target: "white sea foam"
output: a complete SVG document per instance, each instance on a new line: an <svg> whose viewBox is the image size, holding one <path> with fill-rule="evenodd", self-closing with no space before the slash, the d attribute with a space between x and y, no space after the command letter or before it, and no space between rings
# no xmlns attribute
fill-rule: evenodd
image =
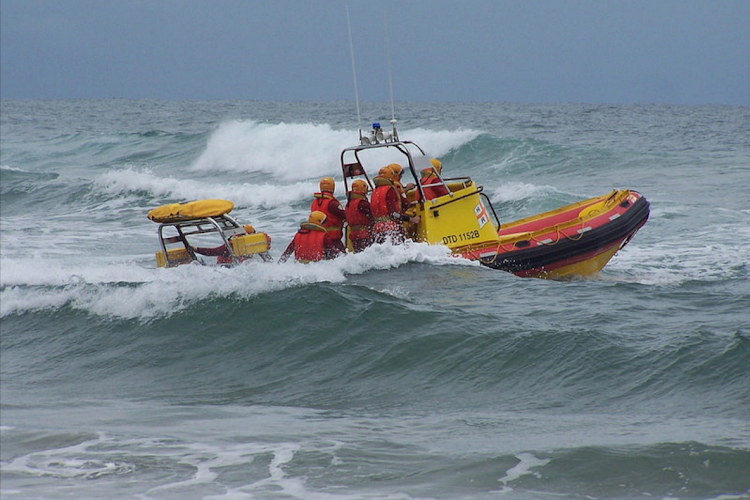
<svg viewBox="0 0 750 500"><path fill-rule="evenodd" d="M0 165L0 170L16 172L20 172L29 173L30 171L24 169L12 167L8 165Z"/></svg>
<svg viewBox="0 0 750 500"><path fill-rule="evenodd" d="M275 208L309 198L318 188L318 182L308 181L281 185L244 183L229 179L222 182L209 182L197 179L180 179L172 177L162 177L155 174L150 170L139 170L132 168L108 172L98 177L95 183L101 191L111 195L127 194L133 192L144 191L166 200L179 200L183 201L214 198L229 199L239 206L267 208Z"/></svg>
<svg viewBox="0 0 750 500"><path fill-rule="evenodd" d="M315 179L325 175L340 176L340 152L345 148L355 145L359 134L355 131L335 130L326 124L268 124L251 121L230 121L221 125L209 139L205 150L190 168L196 172L260 172L281 180ZM472 130L442 131L433 131L422 129L409 130L409 138L422 146L428 154L438 157L476 137L480 133ZM373 160L378 166L399 160L399 156L380 154Z"/></svg>
<svg viewBox="0 0 750 500"><path fill-rule="evenodd" d="M301 124L268 124L251 121L233 121L222 124L209 139L205 150L190 168L197 171L224 172L264 172L276 178L287 179L310 178L330 173L338 169L338 156L341 149L349 145L353 136L349 132L332 130L329 125Z"/></svg>
<svg viewBox="0 0 750 500"><path fill-rule="evenodd" d="M102 192L111 196L147 192L153 196L169 200L190 200L210 198L230 199L239 206L274 208L307 199L318 189L318 181L321 176L332 176L341 183L340 150L353 145L357 132L333 130L329 125L299 124L267 124L250 121L231 121L221 125L210 138L204 151L187 172L167 176L155 173L152 169L132 166L103 173L95 179L95 186ZM409 133L430 155L438 157L478 135L476 131L469 130L447 131L433 131L418 129ZM369 154L366 166L374 174L377 168L391 162L403 162L403 156L395 152L374 151ZM241 174L263 173L268 181L263 183L243 182Z"/></svg>
<svg viewBox="0 0 750 500"><path fill-rule="evenodd" d="M100 262L62 263L56 260L3 258L0 297L0 317L27 311L53 309L66 306L100 316L144 320L171 315L188 307L195 302L216 297L229 297L249 298L261 294L313 283L328 282L340 283L347 280L347 275L357 275L371 270L394 269L411 262L428 263L435 265L479 265L450 255L448 248L408 242L405 246L376 245L359 254L348 254L337 259L311 264L302 264L291 261L278 265L257 260L232 268L193 264L172 269L146 268L134 262L111 264Z"/></svg>
<svg viewBox="0 0 750 500"><path fill-rule="evenodd" d="M733 225L725 227L717 226L710 229L711 235L694 231L692 238L677 238L673 236L665 239L653 239L639 233L632 243L616 254L604 270L609 275L615 275L627 281L633 281L645 284L666 285L676 285L693 280L712 281L745 275L750 258L750 228L740 228Z"/></svg>
<svg viewBox="0 0 750 500"><path fill-rule="evenodd" d="M508 491L513 489L508 486L508 483L512 482L523 476L531 474L540 477L539 473L531 469L533 469L544 466L550 462L550 459L540 459L530 453L519 453L516 457L519 461L517 464L507 471L504 476L498 479L504 486L502 491Z"/></svg>
<svg viewBox="0 0 750 500"><path fill-rule="evenodd" d="M307 475L296 475L285 471L301 451L311 453L335 463L337 459L336 452L342 444L324 439L311 441L307 439L297 441L265 439L257 439L258 431L248 431L249 435L234 443L216 443L187 441L171 438L131 438L109 436L99 432L92 438L70 446L38 450L2 463L2 472L14 472L29 477L43 477L53 480L91 480L114 476L132 477L129 488L134 498L151 499L188 497L193 498L233 500L274 497L303 498L322 500L360 500L366 498L409 500L412 496L402 493L379 493L371 494L351 493L343 489L328 491L317 490L309 484ZM136 479L143 465L152 471L159 471L161 480L152 482L150 486ZM225 472L233 469L246 471L235 478L227 478ZM77 486L87 492L86 487L94 488L97 484L88 481ZM20 493L21 490L2 489L3 496ZM282 413L279 417L290 424L290 417ZM291 419L291 425L300 425L296 420ZM261 421L266 423L266 417L261 417Z"/></svg>
<svg viewBox="0 0 750 500"><path fill-rule="evenodd" d="M538 185L520 182L508 182L492 189L491 201L494 203L525 200L531 198L543 197L549 193L562 193L559 190L551 186Z"/></svg>

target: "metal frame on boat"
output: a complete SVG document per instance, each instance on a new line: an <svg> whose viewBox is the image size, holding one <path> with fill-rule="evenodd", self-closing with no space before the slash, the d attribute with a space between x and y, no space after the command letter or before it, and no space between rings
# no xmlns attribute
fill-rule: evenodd
<svg viewBox="0 0 750 500"><path fill-rule="evenodd" d="M226 247L228 265L238 264L244 260L257 254L265 261L272 261L268 252L270 245L270 238L264 233L258 231L247 235L244 228L232 217L227 214L233 207L233 203L225 200L200 200L189 203L166 205L157 208L149 212L148 218L160 224L157 229L160 251L156 252L157 267L173 267L195 261L203 264L187 238L205 235L219 235L221 244ZM174 234L165 236L165 230Z"/></svg>

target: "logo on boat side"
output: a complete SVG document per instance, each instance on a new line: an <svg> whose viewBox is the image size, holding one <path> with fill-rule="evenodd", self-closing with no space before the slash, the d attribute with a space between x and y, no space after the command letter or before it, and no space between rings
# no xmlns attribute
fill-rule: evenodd
<svg viewBox="0 0 750 500"><path fill-rule="evenodd" d="M480 229L489 222L489 217L485 207L484 206L481 201L480 201L474 209L474 211L478 221Z"/></svg>

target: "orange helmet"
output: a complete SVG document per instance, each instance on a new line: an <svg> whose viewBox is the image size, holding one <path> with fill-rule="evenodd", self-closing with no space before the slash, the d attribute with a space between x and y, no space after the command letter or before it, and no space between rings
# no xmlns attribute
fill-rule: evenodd
<svg viewBox="0 0 750 500"><path fill-rule="evenodd" d="M333 193L335 189L335 183L333 178L329 177L325 177L320 180L320 188L321 192L328 192Z"/></svg>
<svg viewBox="0 0 750 500"><path fill-rule="evenodd" d="M369 190L369 186L368 186L367 182L361 179L356 179L358 180L353 181L351 190L362 194L366 194Z"/></svg>
<svg viewBox="0 0 750 500"><path fill-rule="evenodd" d="M309 214L308 222L320 225L322 225L326 222L327 218L326 214L320 211L314 211Z"/></svg>
<svg viewBox="0 0 750 500"><path fill-rule="evenodd" d="M253 234L255 231L254 227L251 225L247 224L243 226L244 231L245 229L246 234Z"/></svg>
<svg viewBox="0 0 750 500"><path fill-rule="evenodd" d="M388 165L388 166L393 172L396 179L397 179L401 177L403 173L403 169L401 165L397 163L393 163Z"/></svg>
<svg viewBox="0 0 750 500"><path fill-rule="evenodd" d="M390 165L382 167L379 171L378 176L391 180L395 180L396 177L394 172Z"/></svg>
<svg viewBox="0 0 750 500"><path fill-rule="evenodd" d="M433 157L430 161L433 166L439 175L440 173L441 175L442 166L441 162L438 160L434 158Z"/></svg>

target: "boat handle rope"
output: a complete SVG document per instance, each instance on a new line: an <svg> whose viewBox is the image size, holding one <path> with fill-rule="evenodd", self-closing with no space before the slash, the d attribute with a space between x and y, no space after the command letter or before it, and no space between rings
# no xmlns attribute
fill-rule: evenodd
<svg viewBox="0 0 750 500"><path fill-rule="evenodd" d="M559 224L554 226L557 239L553 242L547 243L532 236L529 239L541 245L549 246L553 246L559 243L561 234L565 238L572 241L579 241L584 235L585 221L582 221L578 236L574 237L566 234L560 229ZM499 241L493 259L487 262L489 264L493 264L499 256L499 252L501 249L506 252L509 252L516 249L516 245L519 241L514 241L509 248L506 248L501 241ZM527 240L518 240L522 242Z"/></svg>

